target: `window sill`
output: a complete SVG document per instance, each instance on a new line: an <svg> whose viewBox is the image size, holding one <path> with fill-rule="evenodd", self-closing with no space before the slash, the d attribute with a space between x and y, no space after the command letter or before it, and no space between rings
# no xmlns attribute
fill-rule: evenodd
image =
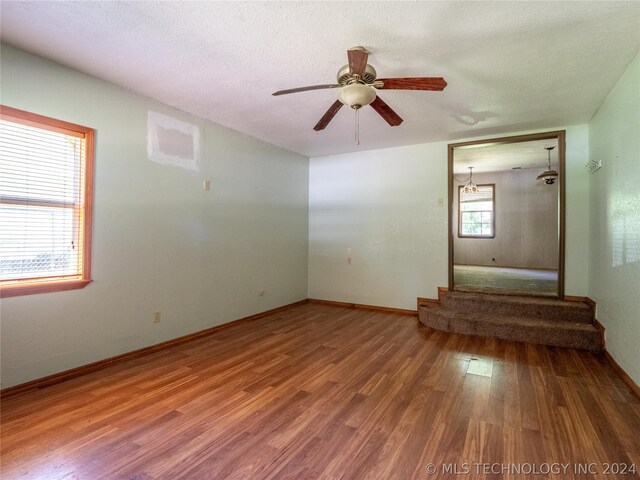
<svg viewBox="0 0 640 480"><path fill-rule="evenodd" d="M494 239L495 237L495 235L460 235L459 233L458 238L462 238L489 239Z"/></svg>
<svg viewBox="0 0 640 480"><path fill-rule="evenodd" d="M495 233L492 235L466 235L463 233L459 233L458 236L458 238L487 238L491 239L492 238L496 238L496 234Z"/></svg>
<svg viewBox="0 0 640 480"><path fill-rule="evenodd" d="M75 279L73 280L56 281L37 283L25 283L10 285L6 285L0 286L0 298L19 296L68 290L81 289L93 281L91 280L81 280Z"/></svg>

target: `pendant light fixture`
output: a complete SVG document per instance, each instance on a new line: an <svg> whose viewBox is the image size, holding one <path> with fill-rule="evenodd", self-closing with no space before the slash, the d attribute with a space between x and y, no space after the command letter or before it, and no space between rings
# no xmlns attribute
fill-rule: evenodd
<svg viewBox="0 0 640 480"><path fill-rule="evenodd" d="M478 189L477 185L473 182L472 177L472 169L475 167L468 167L470 172L469 178L467 182L463 188L463 193L468 194L473 194L478 193Z"/></svg>
<svg viewBox="0 0 640 480"><path fill-rule="evenodd" d="M548 169L538 176L537 180L543 179L546 185L553 185L555 182L555 180L558 176L558 172L551 169L550 158L551 151L556 147L555 146L545 147L548 152Z"/></svg>

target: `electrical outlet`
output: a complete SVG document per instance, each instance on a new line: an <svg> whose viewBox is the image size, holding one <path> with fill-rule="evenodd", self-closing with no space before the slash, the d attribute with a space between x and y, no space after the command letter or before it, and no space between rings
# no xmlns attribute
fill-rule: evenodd
<svg viewBox="0 0 640 480"><path fill-rule="evenodd" d="M264 290L259 290L258 292L258 296L264 296L265 292Z"/></svg>
<svg viewBox="0 0 640 480"><path fill-rule="evenodd" d="M156 311L155 313L154 311L153 323L160 323L161 319L161 313L160 311Z"/></svg>
<svg viewBox="0 0 640 480"><path fill-rule="evenodd" d="M443 207L444 205L444 199L442 198L438 198L437 201L437 207Z"/></svg>
<svg viewBox="0 0 640 480"><path fill-rule="evenodd" d="M211 183L210 179L205 179L203 182L203 187L204 191L210 191L211 189Z"/></svg>

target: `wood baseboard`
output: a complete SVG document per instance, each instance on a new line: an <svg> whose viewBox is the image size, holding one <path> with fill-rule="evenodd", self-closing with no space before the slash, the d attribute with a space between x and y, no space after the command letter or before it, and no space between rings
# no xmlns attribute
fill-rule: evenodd
<svg viewBox="0 0 640 480"><path fill-rule="evenodd" d="M592 299L590 297L580 296L572 296L566 295L562 298L566 301L570 301L586 303L587 304L593 308L594 314L596 311L596 302Z"/></svg>
<svg viewBox="0 0 640 480"><path fill-rule="evenodd" d="M378 311L400 314L404 315L408 315L417 316L417 310L403 309L370 305L345 302L332 301L328 300L312 299L308 299L309 303L328 305L350 308L359 309Z"/></svg>
<svg viewBox="0 0 640 480"><path fill-rule="evenodd" d="M606 351L606 343L605 328L598 320L594 318L594 322L593 324L600 334L601 338L601 342L603 350L604 351Z"/></svg>
<svg viewBox="0 0 640 480"><path fill-rule="evenodd" d="M594 325L601 334L603 349L603 354L616 371L617 373L636 395L640 398L640 387L617 362L606 349L605 332L605 327L596 319L594 319ZM595 302L587 297L586 297L586 303L593 302L592 308L593 307L595 313Z"/></svg>
<svg viewBox="0 0 640 480"><path fill-rule="evenodd" d="M640 398L640 387L615 360L606 349L603 352L605 357L624 381L636 395Z"/></svg>
<svg viewBox="0 0 640 480"><path fill-rule="evenodd" d="M257 320L266 316L300 305L307 303L307 299L303 300L229 322L173 339L112 357L51 375L0 390L0 399L39 389L49 386L99 370L103 369L113 364L136 358L191 341L245 323Z"/></svg>
<svg viewBox="0 0 640 480"><path fill-rule="evenodd" d="M432 307L435 306L440 306L441 302L439 301L441 300L422 297L418 297L417 300L417 305L418 309L422 306Z"/></svg>
<svg viewBox="0 0 640 480"><path fill-rule="evenodd" d="M442 297L448 292L448 287L437 287L437 295L438 295L437 299L428 298L424 297L418 297L417 302L418 310L420 306L440 306L442 301Z"/></svg>
<svg viewBox="0 0 640 480"><path fill-rule="evenodd" d="M447 287L438 287L437 292L438 290L438 302L440 302L441 304L442 298L449 290Z"/></svg>

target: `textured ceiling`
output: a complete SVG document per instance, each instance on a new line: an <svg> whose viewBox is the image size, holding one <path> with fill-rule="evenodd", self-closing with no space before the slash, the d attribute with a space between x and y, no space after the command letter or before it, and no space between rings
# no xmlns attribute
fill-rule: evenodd
<svg viewBox="0 0 640 480"><path fill-rule="evenodd" d="M2 2L0 9L3 41L274 144L311 156L505 133L587 122L636 54L640 44L640 2L188 2ZM369 62L377 69L379 77L444 76L449 84L444 92L382 91L380 96L405 120L401 126L390 128L369 106L360 114L361 146L354 144L354 112L344 107L324 132L313 132L313 126L337 97L337 90L320 90L273 98L272 91L334 81L337 69L346 63L346 48L363 44L370 52Z"/></svg>

